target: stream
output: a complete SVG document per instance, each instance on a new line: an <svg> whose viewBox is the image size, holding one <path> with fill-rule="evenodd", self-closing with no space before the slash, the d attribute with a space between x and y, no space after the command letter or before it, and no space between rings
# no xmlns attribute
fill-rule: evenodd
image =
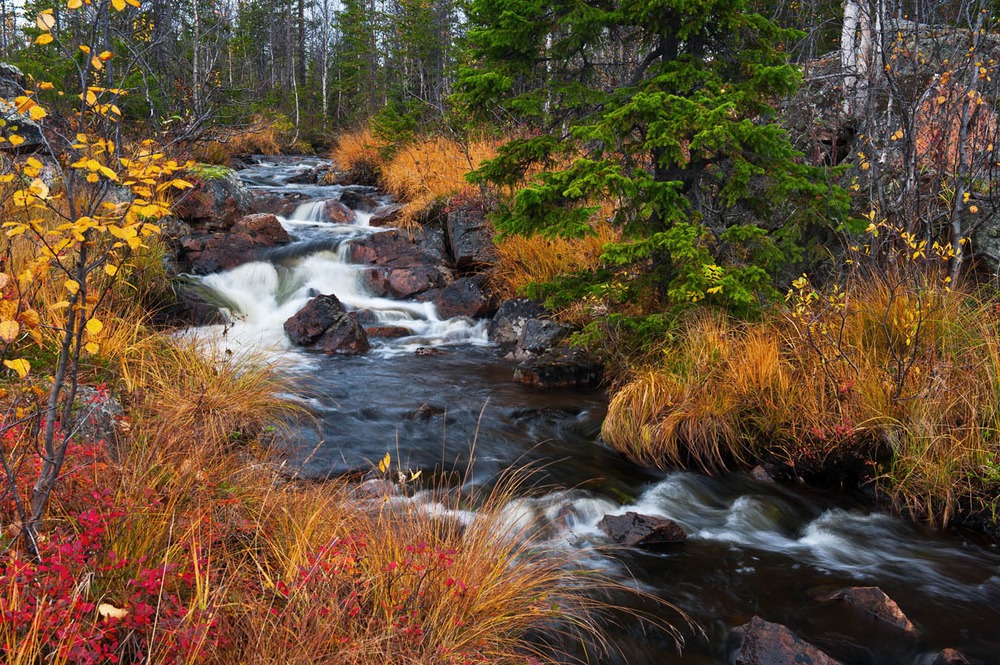
<svg viewBox="0 0 1000 665"><path fill-rule="evenodd" d="M507 468L533 464L537 486L549 489L513 503L509 510L537 524L537 533L549 546L577 550L601 547L601 554L586 554L584 562L685 610L701 631L682 631L687 645L679 656L669 635L627 617L607 629L617 652L601 658L602 663L726 664L732 656L731 629L756 616L782 624L838 659L857 665L930 665L942 648L957 648L974 662L1000 663L1000 549L951 532L924 528L866 508L841 495L760 482L738 474L717 478L689 472L661 473L633 465L598 440L607 399L600 391L538 391L511 381L513 367L488 340L485 321L439 318L432 304L375 297L365 292L358 267L344 261L345 240L381 231L368 225L369 214L360 214L351 226L319 221L317 204L352 189L386 204L388 198L369 188L289 184L326 162L315 158L261 157L238 174L253 190L294 194L303 202L280 221L294 241L256 262L197 279L230 313L231 323L188 331L232 354L264 353L293 378L294 396L315 415L315 422L294 432L288 460L310 478L370 470L388 451L398 467L427 474L460 471L468 484L488 486ZM348 309L370 309L380 324L407 328L409 336L372 339L372 350L360 357L328 356L292 348L281 325L315 295L335 293ZM688 542L663 552L608 547L610 540L596 527L602 516L630 511L671 518L687 530ZM908 636L861 617L843 603L822 603L817 597L847 586L878 586L894 599L919 630Z"/></svg>

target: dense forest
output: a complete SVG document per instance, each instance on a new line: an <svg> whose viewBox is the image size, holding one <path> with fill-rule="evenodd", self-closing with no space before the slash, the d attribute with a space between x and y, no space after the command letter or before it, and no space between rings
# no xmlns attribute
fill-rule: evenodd
<svg viewBox="0 0 1000 665"><path fill-rule="evenodd" d="M761 640L756 609L720 612L714 636L694 624L681 602L592 562L591 549L565 547L590 497L588 479L573 477L565 505L531 503L534 465L575 468L576 449L558 461L531 454L547 443L525 419L583 418L589 407L552 408L541 393L579 389L579 403L601 402L599 421L580 456L644 483L684 468L701 474L827 492L912 522L995 541L1000 534L1000 200L996 197L1000 47L997 6L985 1L543 0L0 0L0 658L12 663L442 663L634 662L608 633L635 624L666 645L701 644L713 662L751 663L745 645ZM363 459L349 460L346 442L325 471L309 477L290 462L289 442L318 430L304 469L333 435L320 421L364 388L329 385L332 396L294 392L303 374L346 376L333 364L372 351L373 368L433 359L470 340L492 349L455 371L453 381L495 364L530 386L496 429L476 405L464 472L419 462L406 437L423 423L441 423L441 457L461 408L424 401L399 413L373 404L359 411L372 439ZM487 483L473 482L481 426L484 439L523 429L540 438ZM614 536L608 518L653 519L630 510L647 496L625 482L600 497L618 502L590 526L624 548L646 548L646 537ZM234 341L266 305L285 357L243 352ZM934 631L897 662L970 663ZM850 663L881 662L838 638L823 643ZM878 609L909 634L916 629L887 595ZM687 538L677 522L649 527L669 547ZM849 588L826 594L827 578L809 596L857 603ZM527 312L506 341L497 330L510 312ZM204 345L197 330L213 330L221 346ZM821 574L855 569L820 561ZM376 421L399 416L389 437ZM345 273L346 293L326 287Z"/></svg>

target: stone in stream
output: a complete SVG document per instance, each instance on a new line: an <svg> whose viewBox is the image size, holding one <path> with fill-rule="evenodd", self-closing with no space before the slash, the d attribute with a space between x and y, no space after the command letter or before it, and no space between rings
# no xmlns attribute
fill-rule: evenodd
<svg viewBox="0 0 1000 665"><path fill-rule="evenodd" d="M618 544L645 549L658 549L678 543L683 542L687 539L687 535L683 528L675 522L666 518L649 516L630 511L622 515L605 515L597 526L602 530Z"/></svg>
<svg viewBox="0 0 1000 665"><path fill-rule="evenodd" d="M803 640L785 626L766 621L755 615L750 622L733 630L733 634L741 638L741 643L733 661L737 665L844 665L839 661L832 658L815 646Z"/></svg>
<svg viewBox="0 0 1000 665"><path fill-rule="evenodd" d="M271 190L252 190L254 201L254 207L258 212L269 213L289 217L301 203L309 200L309 196L302 192L295 191L283 192Z"/></svg>
<svg viewBox="0 0 1000 665"><path fill-rule="evenodd" d="M184 237L179 240L178 262L187 267L192 274L208 274L231 269L255 259L261 249L289 243L291 239L274 215L265 213L258 213L244 216L231 227L228 233L193 233Z"/></svg>
<svg viewBox="0 0 1000 665"><path fill-rule="evenodd" d="M365 325L364 330L369 338L396 338L405 337L413 334L412 330L401 326L383 325Z"/></svg>
<svg viewBox="0 0 1000 665"><path fill-rule="evenodd" d="M174 214L198 231L209 232L226 232L242 217L253 212L253 195L235 172L230 171L218 176L206 179L195 176L187 176L194 184L173 207Z"/></svg>
<svg viewBox="0 0 1000 665"><path fill-rule="evenodd" d="M571 333L571 328L550 319L533 318L527 320L524 325L515 350L515 357L523 357L529 354L542 354L554 348Z"/></svg>
<svg viewBox="0 0 1000 665"><path fill-rule="evenodd" d="M356 190L349 189L342 192L339 201L342 204L353 210L368 213L375 211L379 207L379 203L369 196Z"/></svg>
<svg viewBox="0 0 1000 665"><path fill-rule="evenodd" d="M930 665L971 665L971 663L965 655L956 649L946 648L935 655Z"/></svg>
<svg viewBox="0 0 1000 665"><path fill-rule="evenodd" d="M602 374L600 367L582 349L556 348L535 357L531 357L518 364L514 372L513 381L544 389L582 388L595 386L600 382Z"/></svg>
<svg viewBox="0 0 1000 665"><path fill-rule="evenodd" d="M369 222L369 225L373 227L383 227L395 225L398 221L400 216L400 212L404 206L398 203L394 203L381 206L372 212Z"/></svg>
<svg viewBox="0 0 1000 665"><path fill-rule="evenodd" d="M546 311L542 303L538 301L521 298L505 300L501 303L488 328L488 338L502 347L510 348L515 346L520 339L527 321L544 315Z"/></svg>
<svg viewBox="0 0 1000 665"><path fill-rule="evenodd" d="M321 295L312 299L297 313L284 323L284 330L291 340L296 345L321 351L328 354L349 355L357 355L367 352L370 347L367 335L354 316L347 312L335 295Z"/></svg>
<svg viewBox="0 0 1000 665"><path fill-rule="evenodd" d="M916 627L906 616L894 600L878 587L847 587L821 598L824 602L836 601L843 602L865 614L875 620L892 626L902 631L909 633L916 632Z"/></svg>
<svg viewBox="0 0 1000 665"><path fill-rule="evenodd" d="M477 276L459 278L449 285L434 293L432 299L438 314L442 318L451 318L461 316L472 318L477 318L487 316L492 308L490 299L483 290L483 276Z"/></svg>

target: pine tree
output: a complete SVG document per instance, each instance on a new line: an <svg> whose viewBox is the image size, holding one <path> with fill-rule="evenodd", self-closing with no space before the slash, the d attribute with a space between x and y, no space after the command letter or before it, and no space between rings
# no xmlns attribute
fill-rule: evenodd
<svg viewBox="0 0 1000 665"><path fill-rule="evenodd" d="M589 232L601 203L614 203L613 223L622 231L622 241L606 248L604 258L615 274L596 279L596 288L606 295L612 283L648 294L651 287L670 304L707 299L739 309L752 306L764 293L773 293L773 278L780 267L801 257L803 232L811 225L828 225L846 212L846 195L827 184L823 171L804 165L775 119L774 103L795 91L800 76L781 49L797 35L748 10L746 0L624 0L618 4L603 0L471 0L468 42L472 64L459 72L457 102L518 136L475 174L477 180L516 190L493 220L502 233L578 236Z"/></svg>

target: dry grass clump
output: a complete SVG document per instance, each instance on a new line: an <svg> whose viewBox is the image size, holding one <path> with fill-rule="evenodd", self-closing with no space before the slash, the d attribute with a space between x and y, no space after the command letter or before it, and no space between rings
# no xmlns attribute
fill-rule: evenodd
<svg viewBox="0 0 1000 665"><path fill-rule="evenodd" d="M338 169L350 172L353 180L362 184L377 184L381 176L384 165L383 150L387 147L385 143L374 136L368 127L364 127L357 130L339 135L335 145L329 156Z"/></svg>
<svg viewBox="0 0 1000 665"><path fill-rule="evenodd" d="M502 298L511 298L520 295L524 287L531 284L549 282L558 277L598 268L601 264L601 257L604 246L619 239L617 230L605 221L593 225L593 234L580 238L556 238L539 235L528 237L517 235L509 236L498 242L496 248L497 259L489 275L491 288Z"/></svg>
<svg viewBox="0 0 1000 665"><path fill-rule="evenodd" d="M852 281L846 291L817 292L803 283L790 299L788 311L760 324L738 324L723 316L702 314L684 322L656 365L641 371L613 397L603 432L610 444L640 460L661 465L694 463L711 471L732 460L777 456L799 472L821 473L830 465L848 462L874 479L899 508L915 516L945 523L959 510L995 509L1000 463L1000 332L992 305L927 278L902 280L884 278Z"/></svg>
<svg viewBox="0 0 1000 665"><path fill-rule="evenodd" d="M282 153L282 147L285 143L284 134L290 127L286 128L287 121L270 119L260 116L254 116L247 124L230 126L213 130L213 134L192 144L190 148L191 158L198 162L222 165L228 165L233 157L254 154L277 155Z"/></svg>
<svg viewBox="0 0 1000 665"><path fill-rule="evenodd" d="M464 180L467 174L477 168L484 161L495 157L499 142L495 140L475 140L465 144L440 136L429 136L399 146L392 158L382 169L382 183L398 199L407 203L401 213L401 222L405 224L416 222L425 210L449 197L457 195L475 199L475 190Z"/></svg>

